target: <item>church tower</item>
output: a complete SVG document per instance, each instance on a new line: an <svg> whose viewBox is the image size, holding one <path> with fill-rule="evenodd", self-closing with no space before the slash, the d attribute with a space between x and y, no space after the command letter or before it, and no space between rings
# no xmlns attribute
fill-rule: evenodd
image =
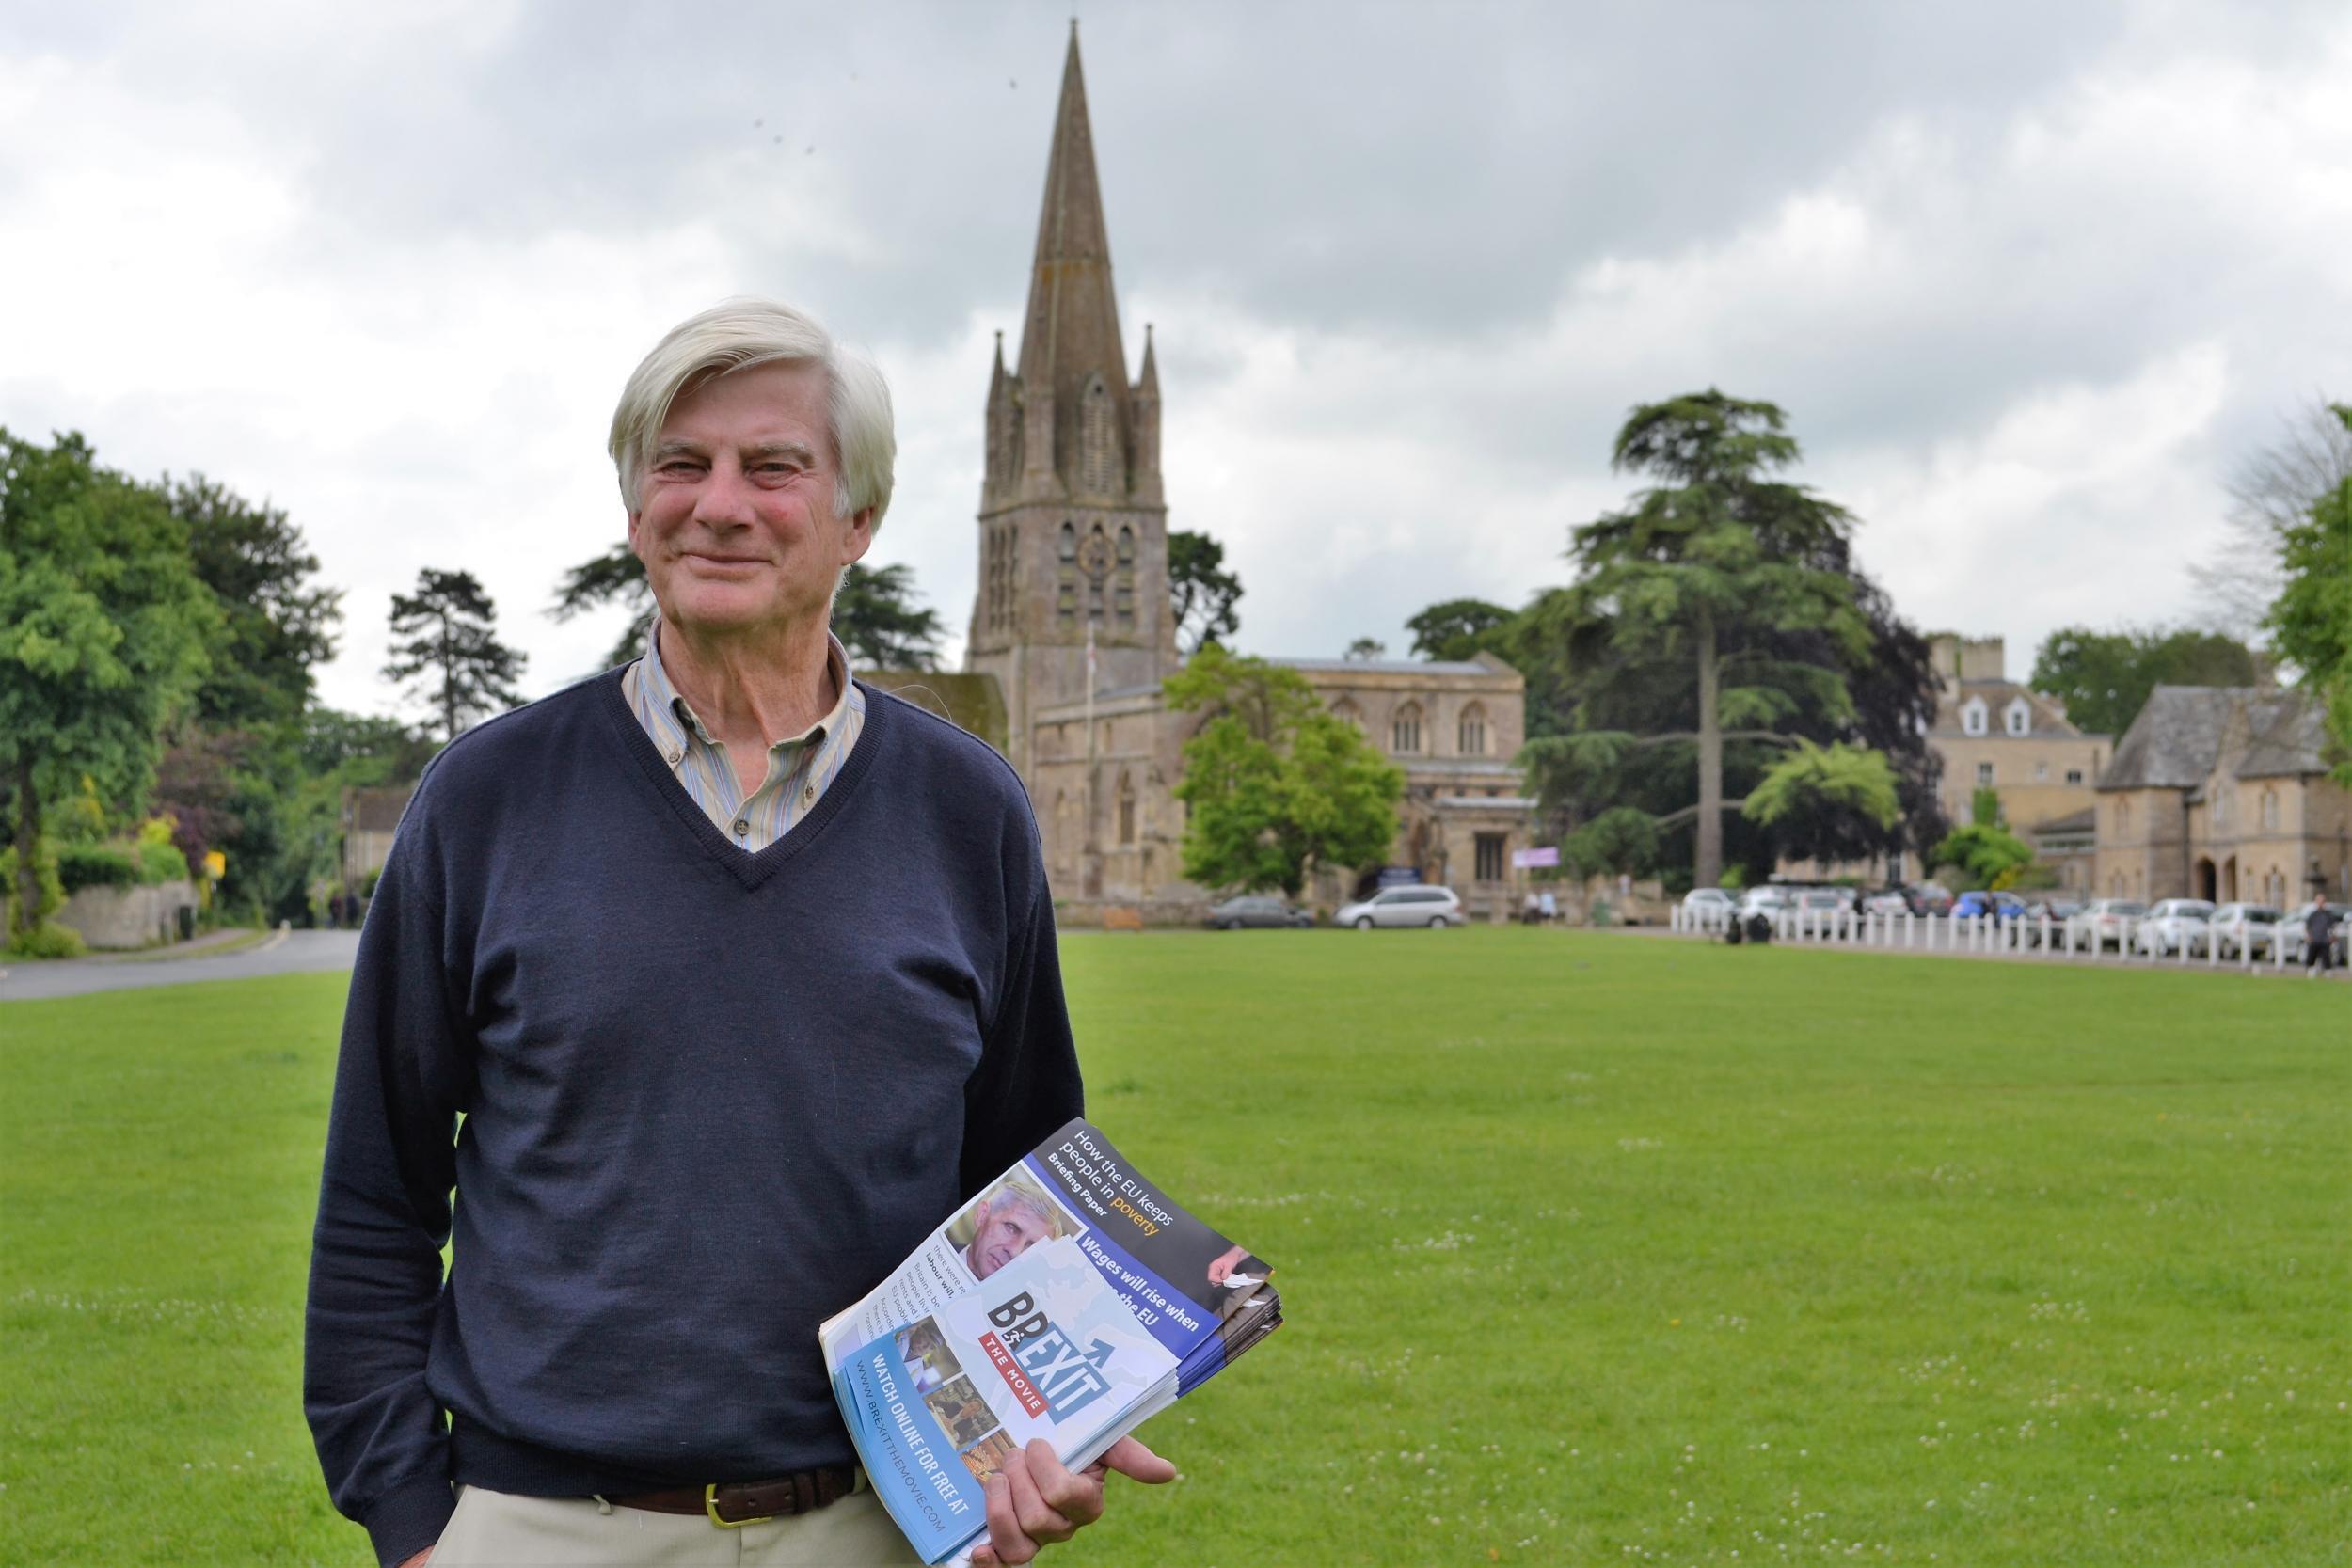
<svg viewBox="0 0 2352 1568"><path fill-rule="evenodd" d="M1149 326L1138 379L1128 381L1073 20L1051 144L1030 287L1015 372L1007 372L1000 332L986 408L986 462L979 510L979 581L967 638L966 669L996 675L1007 703L1010 760L1035 791L1031 725L1041 709L1099 692L1152 686L1178 665L1168 589L1166 510L1161 482L1159 390ZM1089 684L1089 633L1095 660Z"/></svg>

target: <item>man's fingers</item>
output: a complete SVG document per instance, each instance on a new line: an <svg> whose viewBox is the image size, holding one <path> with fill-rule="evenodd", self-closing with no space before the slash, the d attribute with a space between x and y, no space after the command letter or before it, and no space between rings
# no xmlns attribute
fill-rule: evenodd
<svg viewBox="0 0 2352 1568"><path fill-rule="evenodd" d="M1088 1471L1074 1474L1062 1465L1044 1439L1034 1439L1025 1455L1029 1462L1025 1469L1044 1507L1075 1528L1094 1523L1104 1513L1104 1489L1101 1474L1089 1467ZM1044 1540L1034 1528L1028 1533Z"/></svg>
<svg viewBox="0 0 2352 1568"><path fill-rule="evenodd" d="M1102 1456L1102 1463L1135 1481L1149 1484L1164 1484L1176 1479L1178 1471L1172 1463L1158 1455L1135 1437L1121 1437Z"/></svg>
<svg viewBox="0 0 2352 1568"><path fill-rule="evenodd" d="M1045 1438L1037 1438L1019 1454L1009 1456L1004 1471L1009 1489L1014 1514L1024 1533L1036 1543L1055 1543L1068 1540L1081 1524L1089 1523L1101 1513L1100 1485L1089 1487L1061 1465ZM1090 1508L1083 1496L1072 1492L1073 1483L1093 1491ZM1060 1503L1073 1499L1084 1518L1064 1512Z"/></svg>
<svg viewBox="0 0 2352 1568"><path fill-rule="evenodd" d="M975 1551L975 1563L982 1562L984 1552L990 1561L1011 1565L1025 1564L1035 1558L1037 1547L1021 1530L1014 1514L1008 1480L1002 1473L986 1484L986 1513L989 1534L988 1545Z"/></svg>

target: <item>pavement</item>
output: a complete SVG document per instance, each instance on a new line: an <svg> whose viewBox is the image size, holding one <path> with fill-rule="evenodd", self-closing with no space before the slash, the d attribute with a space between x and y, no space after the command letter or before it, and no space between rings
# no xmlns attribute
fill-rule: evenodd
<svg viewBox="0 0 2352 1568"><path fill-rule="evenodd" d="M0 1002L47 999L129 989L259 977L288 974L348 970L355 959L359 933L343 930L282 930L267 934L259 943L215 954L203 952L204 947L235 945L240 933L224 933L194 942L147 953L45 961L7 961L0 965Z"/></svg>

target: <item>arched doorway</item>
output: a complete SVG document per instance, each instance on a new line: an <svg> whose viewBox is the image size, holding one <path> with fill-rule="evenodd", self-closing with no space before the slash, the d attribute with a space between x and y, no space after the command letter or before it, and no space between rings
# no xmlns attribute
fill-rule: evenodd
<svg viewBox="0 0 2352 1568"><path fill-rule="evenodd" d="M2215 863L2210 858L2201 857L2196 863L2194 881L2195 889L2194 896L2209 901L2215 901L2217 889L2217 880Z"/></svg>

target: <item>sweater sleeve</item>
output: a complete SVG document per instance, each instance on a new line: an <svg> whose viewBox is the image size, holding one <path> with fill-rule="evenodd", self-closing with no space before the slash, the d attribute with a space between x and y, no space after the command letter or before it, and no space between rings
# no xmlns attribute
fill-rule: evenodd
<svg viewBox="0 0 2352 1568"><path fill-rule="evenodd" d="M442 1282L441 1251L451 1229L454 1127L471 1061L458 990L450 979L441 900L420 817L425 791L421 785L380 878L361 935L344 1021L329 1120L306 1312L304 1402L326 1480L337 1509L367 1528L379 1560L390 1565L435 1543L453 1510L444 1415L426 1386L426 1364Z"/></svg>
<svg viewBox="0 0 2352 1568"><path fill-rule="evenodd" d="M964 1197L972 1196L1083 1111L1083 1089L1059 968L1052 901L1039 855L1032 853L1027 882L1028 911L1009 930L1006 976L996 1012L986 1034L981 1062L965 1086L966 1118L959 1186ZM1037 841L1031 827L1028 841L1034 851Z"/></svg>

